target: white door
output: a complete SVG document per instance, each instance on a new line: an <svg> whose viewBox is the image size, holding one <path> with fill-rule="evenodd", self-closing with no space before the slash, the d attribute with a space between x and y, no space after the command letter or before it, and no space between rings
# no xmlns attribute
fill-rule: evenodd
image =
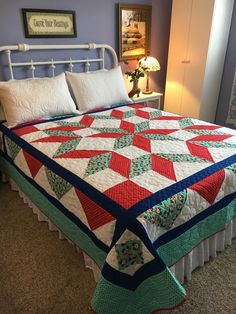
<svg viewBox="0 0 236 314"><path fill-rule="evenodd" d="M192 0L191 15L189 30L188 48L186 61L185 66L184 78L183 85L183 91L180 112L181 115L188 116L195 118L199 117L203 84L204 80L206 63L208 50L214 4L214 0Z"/></svg>
<svg viewBox="0 0 236 314"><path fill-rule="evenodd" d="M174 0L173 3L170 40L167 74L167 78L164 110L187 116L197 118L199 117L202 89L209 41L212 17L214 6L214 0Z"/></svg>
<svg viewBox="0 0 236 314"><path fill-rule="evenodd" d="M185 73L185 63L184 63L187 59L188 48L189 28L190 24L192 0L174 0L172 6L171 28L170 35L169 52L168 56L167 79L166 85L164 107L166 111L172 112L180 114L181 110L182 95L183 89L183 84Z"/></svg>

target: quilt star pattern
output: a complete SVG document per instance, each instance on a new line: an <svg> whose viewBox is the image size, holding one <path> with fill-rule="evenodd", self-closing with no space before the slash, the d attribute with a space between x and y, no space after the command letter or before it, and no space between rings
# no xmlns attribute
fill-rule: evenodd
<svg viewBox="0 0 236 314"><path fill-rule="evenodd" d="M148 278L162 274L165 278L167 289L172 289L176 295L172 305L181 301L185 294L168 269L168 258L158 252L158 248L175 239L174 230L181 230L181 234L207 216L216 208L220 210L235 199L236 183L236 131L195 119L180 116L140 105L129 105L73 117L38 121L18 126L10 130L1 124L1 129L5 137L5 155L24 175L35 183L60 210L74 221L100 250L106 253L102 271L102 278L98 284L94 299L94 308L101 308L104 314L107 305L101 300L103 291L114 285L118 290L123 288L135 292Z"/></svg>

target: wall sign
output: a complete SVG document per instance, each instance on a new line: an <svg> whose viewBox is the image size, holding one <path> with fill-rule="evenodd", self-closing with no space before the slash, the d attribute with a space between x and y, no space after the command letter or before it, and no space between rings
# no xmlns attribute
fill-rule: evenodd
<svg viewBox="0 0 236 314"><path fill-rule="evenodd" d="M125 4L121 3L123 4L119 4L119 60L136 59L139 57L148 55L150 48L151 24L151 13L152 7L148 5Z"/></svg>
<svg viewBox="0 0 236 314"><path fill-rule="evenodd" d="M34 9L29 9L23 8L22 10L24 26L25 33L25 37L30 38L49 38L56 37L54 38L63 37L77 37L76 30L75 11L50 10Z"/></svg>

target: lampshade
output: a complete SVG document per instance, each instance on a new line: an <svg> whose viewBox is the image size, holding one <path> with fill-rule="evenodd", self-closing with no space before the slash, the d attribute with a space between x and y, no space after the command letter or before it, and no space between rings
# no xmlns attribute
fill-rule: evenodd
<svg viewBox="0 0 236 314"><path fill-rule="evenodd" d="M145 72L146 72L147 79L146 80L146 87L145 91L142 92L145 94L151 94L152 92L149 88L149 72L153 71L157 71L160 70L160 65L156 58L148 56L149 57L143 57L143 58L139 60L139 65L144 68L146 68Z"/></svg>
<svg viewBox="0 0 236 314"><path fill-rule="evenodd" d="M156 71L160 70L160 65L157 59L153 57L149 56L147 57L143 57L143 58L139 60L140 66L147 68L146 72L147 71Z"/></svg>

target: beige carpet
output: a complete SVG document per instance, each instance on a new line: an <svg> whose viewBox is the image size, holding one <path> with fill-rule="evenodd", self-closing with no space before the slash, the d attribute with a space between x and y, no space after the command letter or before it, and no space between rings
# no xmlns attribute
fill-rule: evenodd
<svg viewBox="0 0 236 314"><path fill-rule="evenodd" d="M45 313L85 314L90 313L88 307L95 285L91 271L85 269L81 254L76 253L74 247L64 240L59 241L57 232L50 232L46 223L38 223L37 218L18 196L17 192L10 191L9 184L0 184L0 314ZM236 240L234 240L233 245L204 267L194 272L192 280L186 284L188 298L184 305L172 313L186 313L190 314L207 313L236 313Z"/></svg>

